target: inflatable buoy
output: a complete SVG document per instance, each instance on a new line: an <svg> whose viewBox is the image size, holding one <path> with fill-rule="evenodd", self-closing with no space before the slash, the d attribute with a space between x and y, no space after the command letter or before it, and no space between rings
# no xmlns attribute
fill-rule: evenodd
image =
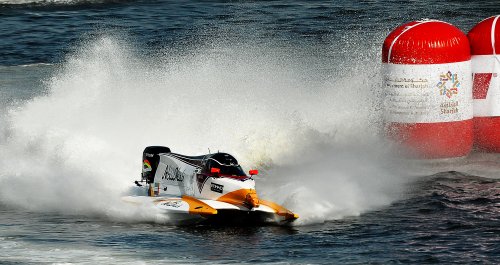
<svg viewBox="0 0 500 265"><path fill-rule="evenodd" d="M418 157L427 159L458 157L467 155L471 151L473 140L473 122L472 85L470 54L469 42L466 35L457 28L448 23L434 20L425 20L407 23L397 28L388 35L384 42L382 55L385 97L385 115L386 132L389 138L403 145Z"/></svg>
<svg viewBox="0 0 500 265"><path fill-rule="evenodd" d="M474 125L475 143L477 147L484 150L494 152L500 152L500 59L500 15L483 20L477 24L468 34L471 47L473 80L474 114Z"/></svg>

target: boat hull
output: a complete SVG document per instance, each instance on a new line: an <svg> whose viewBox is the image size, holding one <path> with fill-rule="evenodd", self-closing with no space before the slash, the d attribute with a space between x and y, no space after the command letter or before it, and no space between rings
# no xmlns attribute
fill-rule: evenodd
<svg viewBox="0 0 500 265"><path fill-rule="evenodd" d="M121 199L125 202L152 211L165 216L168 221L176 225L191 225L196 224L219 225L234 225L238 226L245 225L287 225L299 217L279 205L266 201L257 207L249 208L242 205L235 205L223 202L211 200L197 199L189 196L177 197L161 197L139 196L126 196Z"/></svg>

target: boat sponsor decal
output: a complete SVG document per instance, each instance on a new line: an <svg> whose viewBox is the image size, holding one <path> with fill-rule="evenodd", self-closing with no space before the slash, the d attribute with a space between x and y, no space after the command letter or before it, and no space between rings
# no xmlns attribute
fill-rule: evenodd
<svg viewBox="0 0 500 265"><path fill-rule="evenodd" d="M146 158L143 162L143 166L144 170L149 171L151 171L152 167L151 169L151 165L150 163Z"/></svg>
<svg viewBox="0 0 500 265"><path fill-rule="evenodd" d="M162 177L162 179L166 180L171 181L183 182L186 177L187 177L185 173L180 171L178 167L175 167L175 168L169 165L166 165L166 168Z"/></svg>
<svg viewBox="0 0 500 265"><path fill-rule="evenodd" d="M219 184L213 183L211 183L211 191L213 191L219 193L223 193L223 188L224 186Z"/></svg>
<svg viewBox="0 0 500 265"><path fill-rule="evenodd" d="M175 208L180 208L182 205L182 201L178 201L179 200L175 201L169 201L161 202L160 205L163 206Z"/></svg>

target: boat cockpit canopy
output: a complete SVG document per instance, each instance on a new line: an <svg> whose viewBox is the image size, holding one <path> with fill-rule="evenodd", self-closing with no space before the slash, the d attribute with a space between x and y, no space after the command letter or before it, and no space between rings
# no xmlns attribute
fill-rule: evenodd
<svg viewBox="0 0 500 265"><path fill-rule="evenodd" d="M208 174L212 174L211 172L212 168L216 168L221 170L217 173L223 176L227 176L246 177L245 173L234 157L229 154L225 153L216 153L207 158L204 164L202 172Z"/></svg>

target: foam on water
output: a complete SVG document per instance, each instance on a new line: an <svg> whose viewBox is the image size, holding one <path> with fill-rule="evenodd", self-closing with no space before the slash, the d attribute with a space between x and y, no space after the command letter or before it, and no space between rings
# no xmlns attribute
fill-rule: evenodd
<svg viewBox="0 0 500 265"><path fill-rule="evenodd" d="M122 264L136 265L149 264L141 258L137 257L132 253L127 253L95 247L84 246L85 248L76 246L62 245L56 247L30 243L22 240L17 240L12 237L0 237L0 249L4 250L0 254L0 260L6 262L14 264L18 263L22 264L29 263L47 263L49 260L51 264ZM188 262L181 260L164 259L155 261L170 264L192 264L192 262Z"/></svg>
<svg viewBox="0 0 500 265"><path fill-rule="evenodd" d="M307 67L315 63L279 50L260 46L225 47L215 46L183 55L164 54L156 60L149 60L137 54L129 42L113 37L102 37L82 44L79 51L69 57L46 83L46 94L9 108L3 115L0 138L0 198L2 202L35 210L105 215L112 217L129 216L132 220L157 219L156 215L140 214L122 206L119 199L139 176L141 152L146 145L164 145L179 153L195 155L218 150L233 153L248 170L252 166L263 170L258 182L258 188L267 199L275 200L300 214L303 223L315 223L357 214L386 205L397 198L406 178L390 158L389 149L379 138L380 126L380 91L378 49L344 55L346 62L328 65L339 75L327 76L315 73Z"/></svg>

